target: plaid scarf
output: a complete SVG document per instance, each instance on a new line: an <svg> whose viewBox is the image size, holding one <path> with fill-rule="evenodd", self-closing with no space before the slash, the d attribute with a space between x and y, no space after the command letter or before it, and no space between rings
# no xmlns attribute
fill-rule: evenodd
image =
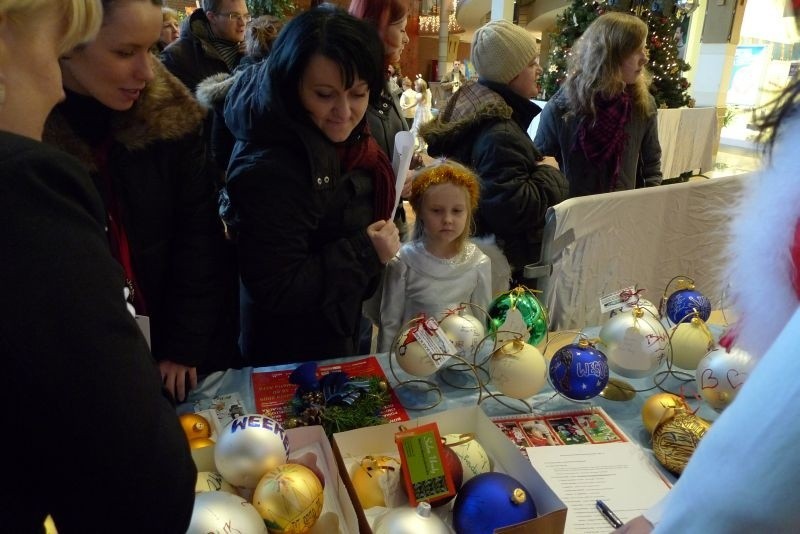
<svg viewBox="0 0 800 534"><path fill-rule="evenodd" d="M342 172L345 173L355 169L362 169L372 174L374 178L374 215L377 220L391 220L393 216L392 210L394 206L395 194L395 176L389 159L371 135L366 125L361 135L356 136L352 142L346 142L337 146L337 152L340 159Z"/></svg>
<svg viewBox="0 0 800 534"><path fill-rule="evenodd" d="M621 168L621 160L628 138L625 127L632 115L632 106L630 94L623 92L618 96L608 99L603 98L598 94L595 98L596 115L593 122L585 118L581 122L577 134L576 143L580 148L589 162L597 166L606 166L612 169L608 185L597 193L614 191Z"/></svg>

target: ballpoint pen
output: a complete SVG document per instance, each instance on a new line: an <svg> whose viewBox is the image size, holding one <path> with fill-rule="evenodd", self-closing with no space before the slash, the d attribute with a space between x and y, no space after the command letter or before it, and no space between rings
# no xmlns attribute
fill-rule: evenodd
<svg viewBox="0 0 800 534"><path fill-rule="evenodd" d="M618 528L623 526L623 523L609 507L601 500L597 500L596 505L597 509L614 528Z"/></svg>

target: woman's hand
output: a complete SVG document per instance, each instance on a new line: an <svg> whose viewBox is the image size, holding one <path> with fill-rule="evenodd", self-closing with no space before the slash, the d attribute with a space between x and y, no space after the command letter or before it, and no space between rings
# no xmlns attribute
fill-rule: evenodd
<svg viewBox="0 0 800 534"><path fill-rule="evenodd" d="M195 367L190 367L168 360L163 360L158 362L159 368L164 386L168 389L178 402L183 402L186 398L186 393L197 386L197 372ZM187 385L187 376L188 378L188 388Z"/></svg>
<svg viewBox="0 0 800 534"><path fill-rule="evenodd" d="M394 257L400 247L399 231L392 220L380 220L373 223L367 227L367 234L379 258L380 262L384 264Z"/></svg>
<svg viewBox="0 0 800 534"><path fill-rule="evenodd" d="M644 516L637 516L637 517L628 522L614 531L613 534L647 534L652 532L653 526Z"/></svg>

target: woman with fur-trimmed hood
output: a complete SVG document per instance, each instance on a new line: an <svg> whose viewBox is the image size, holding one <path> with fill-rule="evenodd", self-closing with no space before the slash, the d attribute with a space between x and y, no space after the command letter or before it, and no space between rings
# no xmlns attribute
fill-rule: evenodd
<svg viewBox="0 0 800 534"><path fill-rule="evenodd" d="M478 83L469 82L453 95L444 111L434 120L421 128L420 133L428 144L428 155L453 158L474 169L481 178L481 198L476 216L477 236L494 234L511 266L513 279L521 281L524 265L539 261L542 229L547 208L567 198L567 184L563 175L555 168L539 163L542 159L526 132L530 122L542 110L529 100L538 93L538 79L542 72L537 62L538 49L532 34L506 20L491 21L476 31L472 46L472 61L479 75Z"/></svg>
<svg viewBox="0 0 800 534"><path fill-rule="evenodd" d="M80 159L89 170L106 209L107 234L112 254L124 271L130 291L129 300L137 315L148 316L152 352L159 366L166 388L181 401L196 383L198 367L202 371L228 367L231 363L221 358L236 355L235 301L225 302L225 290L235 288L235 274L225 269L223 226L216 215L213 167L208 165L201 127L206 113L179 80L169 73L148 50L159 38L161 23L160 0L104 0L104 21L96 40L78 47L60 60L66 100L56 107L46 123L44 139Z"/></svg>

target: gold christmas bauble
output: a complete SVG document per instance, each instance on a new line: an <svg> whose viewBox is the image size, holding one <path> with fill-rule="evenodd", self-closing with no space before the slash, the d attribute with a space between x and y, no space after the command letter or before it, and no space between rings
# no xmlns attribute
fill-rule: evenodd
<svg viewBox="0 0 800 534"><path fill-rule="evenodd" d="M676 410L675 415L658 425L653 433L653 442L652 446L655 457L665 468L676 474L680 474L690 459L701 439L710 426L708 422L682 408Z"/></svg>
<svg viewBox="0 0 800 534"><path fill-rule="evenodd" d="M696 370L699 362L713 347L714 340L705 323L699 317L694 317L688 322L679 323L672 331L671 338L673 361L673 365L686 370Z"/></svg>
<svg viewBox="0 0 800 534"><path fill-rule="evenodd" d="M395 480L399 480L401 465L397 459L387 456L366 456L356 467L351 477L352 483L362 508L366 509L377 506L386 506L384 493L380 483L386 484L387 475L394 475Z"/></svg>
<svg viewBox="0 0 800 534"><path fill-rule="evenodd" d="M189 440L189 444L191 449L198 449L207 447L215 445L215 442L209 438L204 437L200 437Z"/></svg>
<svg viewBox="0 0 800 534"><path fill-rule="evenodd" d="M644 427L651 435L659 423L674 415L674 408L684 407L684 402L679 396L669 393L659 393L646 399L641 410L641 415Z"/></svg>
<svg viewBox="0 0 800 534"><path fill-rule="evenodd" d="M496 386L500 392L512 398L523 399L530 397L539 392L546 382L547 366L543 355L537 348L520 340L515 340L506 343L496 350L490 358L489 369L492 384Z"/></svg>
<svg viewBox="0 0 800 534"><path fill-rule="evenodd" d="M299 534L307 532L316 522L322 511L324 499L323 487L317 476L308 468L299 464L288 463L276 467L266 472L257 485L253 494L253 504L265 522L270 533Z"/></svg>
<svg viewBox="0 0 800 534"><path fill-rule="evenodd" d="M212 434L212 428L207 419L200 415L195 413L187 413L179 416L180 422L188 441L199 438L210 438Z"/></svg>

